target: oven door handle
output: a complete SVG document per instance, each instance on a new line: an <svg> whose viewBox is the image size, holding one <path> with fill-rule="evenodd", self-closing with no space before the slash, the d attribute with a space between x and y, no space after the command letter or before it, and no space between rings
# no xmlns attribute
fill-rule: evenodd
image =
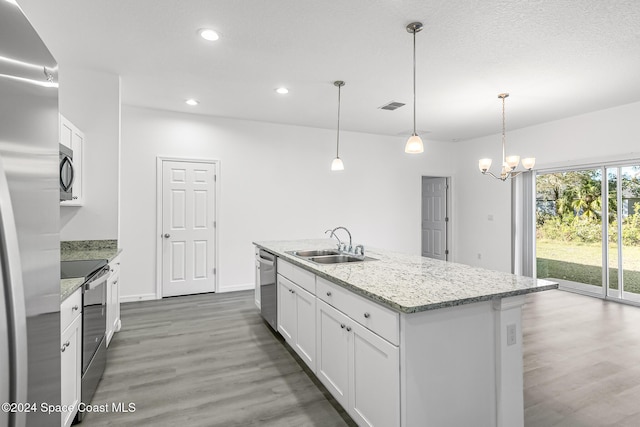
<svg viewBox="0 0 640 427"><path fill-rule="evenodd" d="M87 291L92 290L103 284L107 282L108 277L107 273L111 270L110 269L107 264L100 272L96 274L93 279L89 281L84 284L84 290Z"/></svg>

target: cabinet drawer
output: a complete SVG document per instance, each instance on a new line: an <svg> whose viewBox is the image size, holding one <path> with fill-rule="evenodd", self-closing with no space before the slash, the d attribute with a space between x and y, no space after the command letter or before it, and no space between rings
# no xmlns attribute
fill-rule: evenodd
<svg viewBox="0 0 640 427"><path fill-rule="evenodd" d="M61 331L63 331L72 323L75 318L81 314L82 308L82 288L79 288L71 295L61 303L60 312Z"/></svg>
<svg viewBox="0 0 640 427"><path fill-rule="evenodd" d="M316 278L315 274L281 259L282 258L278 258L277 265L277 273L287 278L302 288L314 295L316 292Z"/></svg>
<svg viewBox="0 0 640 427"><path fill-rule="evenodd" d="M395 345L399 345L399 314L376 303L356 295L350 291L345 289L326 280L319 277L317 279L317 297L344 313L362 325Z"/></svg>

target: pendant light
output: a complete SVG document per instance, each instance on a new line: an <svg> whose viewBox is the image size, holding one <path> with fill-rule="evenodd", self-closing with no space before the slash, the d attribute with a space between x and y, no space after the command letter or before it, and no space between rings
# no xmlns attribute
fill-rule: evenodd
<svg viewBox="0 0 640 427"><path fill-rule="evenodd" d="M513 179L524 171L514 171L520 162L520 155L514 155L506 156L506 137L505 114L505 99L510 95L507 93L501 93L497 97L502 100L502 168L500 176L494 175L489 169L492 163L492 159L489 158L479 159L479 168L482 174L487 174L497 179L504 181L509 178ZM531 171L535 164L535 158L531 157L522 159L522 164L525 169Z"/></svg>
<svg viewBox="0 0 640 427"><path fill-rule="evenodd" d="M340 116L341 94L341 87L345 85L345 81L335 81L334 84L338 89L338 103L337 126L337 132L336 153L336 157L333 161L331 165L331 171L340 171L344 170L344 165L342 161L339 156L339 147L340 125Z"/></svg>
<svg viewBox="0 0 640 427"><path fill-rule="evenodd" d="M406 31L413 34L413 132L411 137L406 141L405 150L406 153L417 154L424 152L424 145L422 139L416 134L416 33L421 31L423 27L423 24L419 22L414 22L406 26Z"/></svg>

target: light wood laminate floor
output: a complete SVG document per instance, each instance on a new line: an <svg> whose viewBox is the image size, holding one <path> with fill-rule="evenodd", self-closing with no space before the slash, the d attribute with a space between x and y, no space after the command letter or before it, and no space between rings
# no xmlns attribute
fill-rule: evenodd
<svg viewBox="0 0 640 427"><path fill-rule="evenodd" d="M253 301L253 291L221 294L205 294L152 301L122 304L121 309L122 330L115 335L108 350L107 367L92 402L95 406L116 402L135 403L135 413L89 413L82 423L82 427L107 426L225 426L327 426L356 426L332 399L324 387L310 379L287 346L264 323Z"/></svg>
<svg viewBox="0 0 640 427"><path fill-rule="evenodd" d="M562 291L549 291L527 296L528 302L523 311L524 383L525 427L569 427L640 426L640 308Z"/></svg>
<svg viewBox="0 0 640 427"><path fill-rule="evenodd" d="M83 422L82 427L107 426L350 426L355 425L317 380L311 379L296 356L262 321L253 302L253 291L224 294L206 294L122 305L122 331L116 334L109 348L108 367L91 404L135 403L137 409L132 413L90 413ZM523 318L525 427L543 427L640 426L640 309L560 291L549 291L528 296Z"/></svg>

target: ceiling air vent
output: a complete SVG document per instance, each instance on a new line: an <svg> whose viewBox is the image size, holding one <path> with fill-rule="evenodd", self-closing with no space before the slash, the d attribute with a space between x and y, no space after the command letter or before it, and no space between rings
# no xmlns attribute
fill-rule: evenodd
<svg viewBox="0 0 640 427"><path fill-rule="evenodd" d="M404 103L397 102L393 102L393 101L379 107L379 109L392 111L397 109L405 105Z"/></svg>

